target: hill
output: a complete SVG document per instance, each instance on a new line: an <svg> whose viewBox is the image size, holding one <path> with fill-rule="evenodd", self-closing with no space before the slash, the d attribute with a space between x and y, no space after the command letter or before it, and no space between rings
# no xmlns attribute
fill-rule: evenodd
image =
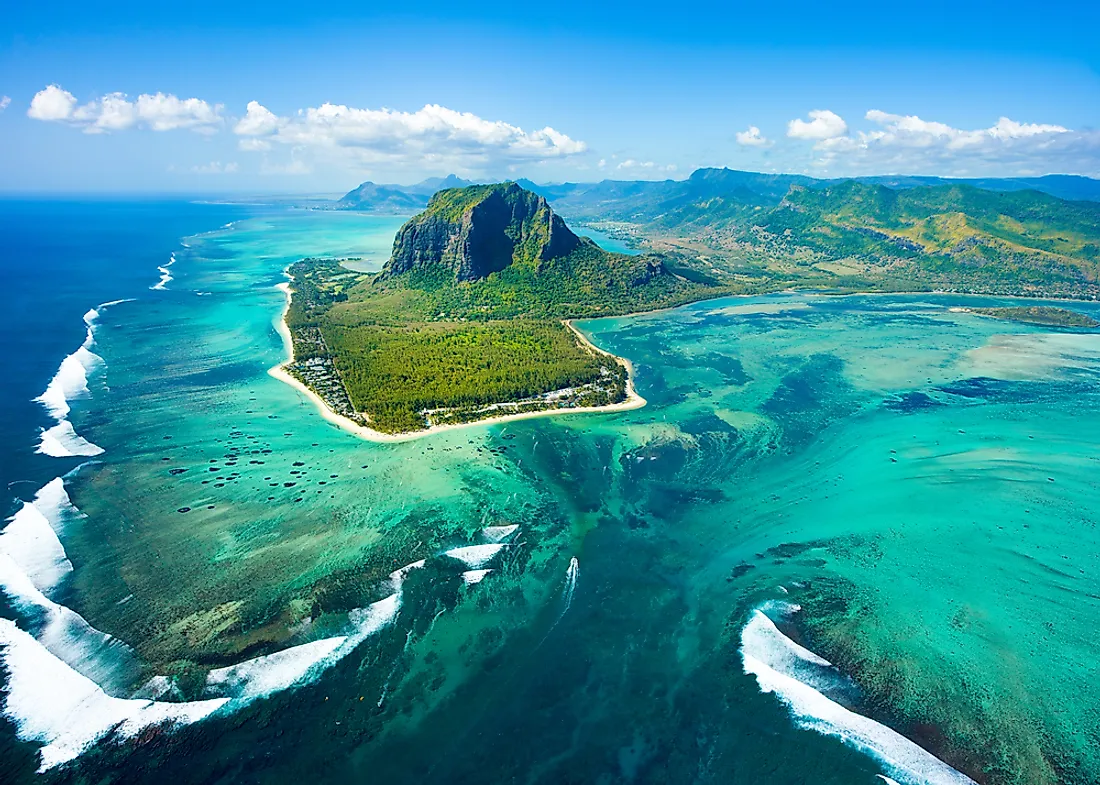
<svg viewBox="0 0 1100 785"><path fill-rule="evenodd" d="M823 181L794 175L769 175L714 169L697 170L688 180L644 184L602 183L591 187L561 186L542 189L557 207L600 228L621 234L663 253L679 267L718 280L759 289L792 286L847 290L946 290L1025 295L1092 298L1100 295L1100 202L1064 200L1036 190L990 190L937 178L868 178L864 180ZM1055 182L1080 186L1092 182L1085 178L1054 178Z"/></svg>
<svg viewBox="0 0 1100 785"><path fill-rule="evenodd" d="M424 208L432 195L441 189L461 187L473 184L452 174L442 178L430 178L416 184L407 186L394 184L382 185L368 181L361 184L334 203L334 208L384 214L405 214L414 213Z"/></svg>
<svg viewBox="0 0 1100 785"><path fill-rule="evenodd" d="M399 230L391 258L379 274L354 273L332 260L305 260L292 266L293 300L287 319L294 341L294 359L287 370L320 395L335 412L377 431L399 433L504 415L624 404L629 396L629 377L624 363L587 345L565 321L573 318L610 315L675 305L730 291L718 285L686 279L658 257L611 254L572 232L543 198L512 182L443 190L433 196L426 209Z"/></svg>
<svg viewBox="0 0 1100 785"><path fill-rule="evenodd" d="M1100 203L1066 201L1035 191L993 192L966 185L921 186L899 191L880 185L849 181L819 189L794 186L778 207L741 224L732 235L774 254L802 252L820 269L838 271L837 264L859 269L863 278L877 282L879 287L936 288L1038 296L1093 297L1100 295Z"/></svg>

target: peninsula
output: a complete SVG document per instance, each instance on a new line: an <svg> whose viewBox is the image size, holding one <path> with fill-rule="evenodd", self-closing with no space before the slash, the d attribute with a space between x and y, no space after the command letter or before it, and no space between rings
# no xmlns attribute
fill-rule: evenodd
<svg viewBox="0 0 1100 785"><path fill-rule="evenodd" d="M733 291L716 283L689 279L668 268L661 256L612 254L572 232L543 198L513 182L440 190L422 213L407 222L397 234L391 257L379 274L349 271L337 260L303 260L289 267L291 300L285 316L293 357L274 373L301 386L323 404L331 418L369 438L389 439L477 421L571 411L614 410L645 405L633 389L629 363L594 347L570 324L573 319L618 315L673 306Z"/></svg>

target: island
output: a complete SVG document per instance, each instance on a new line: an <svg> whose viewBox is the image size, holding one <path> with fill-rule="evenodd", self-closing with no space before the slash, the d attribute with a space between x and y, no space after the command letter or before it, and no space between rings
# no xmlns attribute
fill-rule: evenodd
<svg viewBox="0 0 1100 785"><path fill-rule="evenodd" d="M544 198L512 182L444 189L435 194L424 211L407 222L396 235L391 258L378 274L351 271L337 260L309 259L290 265L285 320L291 358L272 373L306 391L333 421L370 439L389 440L479 421L563 412L602 411L639 407L645 403L634 390L629 362L594 347L571 323L575 319L619 315L670 307L733 292L729 286L676 273L660 256L613 254L571 231Z"/></svg>
<svg viewBox="0 0 1100 785"><path fill-rule="evenodd" d="M1026 306L1024 307L996 307L959 309L965 312L996 318L1043 326L1051 326L1082 329L1092 329L1100 327L1100 321L1077 311L1048 306Z"/></svg>

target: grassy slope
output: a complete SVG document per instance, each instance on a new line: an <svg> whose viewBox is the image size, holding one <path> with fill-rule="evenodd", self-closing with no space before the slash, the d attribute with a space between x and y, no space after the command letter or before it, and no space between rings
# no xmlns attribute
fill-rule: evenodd
<svg viewBox="0 0 1100 785"><path fill-rule="evenodd" d="M752 279L761 287L789 286L902 291L933 288L993 293L1088 298L1100 296L1100 202L1069 202L1035 191L993 192L959 184L926 186L897 190L877 184L848 181L810 189L795 184L780 204L768 203L769 195L731 186L679 200L666 200L659 211L639 220L644 231L661 247L677 248L690 263L704 258L712 274Z"/></svg>

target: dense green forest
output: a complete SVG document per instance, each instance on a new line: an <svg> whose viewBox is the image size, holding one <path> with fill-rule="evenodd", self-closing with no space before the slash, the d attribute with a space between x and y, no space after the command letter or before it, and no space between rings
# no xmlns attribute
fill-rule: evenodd
<svg viewBox="0 0 1100 785"><path fill-rule="evenodd" d="M1100 322L1085 314L1072 310L1047 306L1027 306L1023 307L1008 307L968 308L969 312L997 318L1045 326L1052 326L1081 329L1092 329L1100 327Z"/></svg>

